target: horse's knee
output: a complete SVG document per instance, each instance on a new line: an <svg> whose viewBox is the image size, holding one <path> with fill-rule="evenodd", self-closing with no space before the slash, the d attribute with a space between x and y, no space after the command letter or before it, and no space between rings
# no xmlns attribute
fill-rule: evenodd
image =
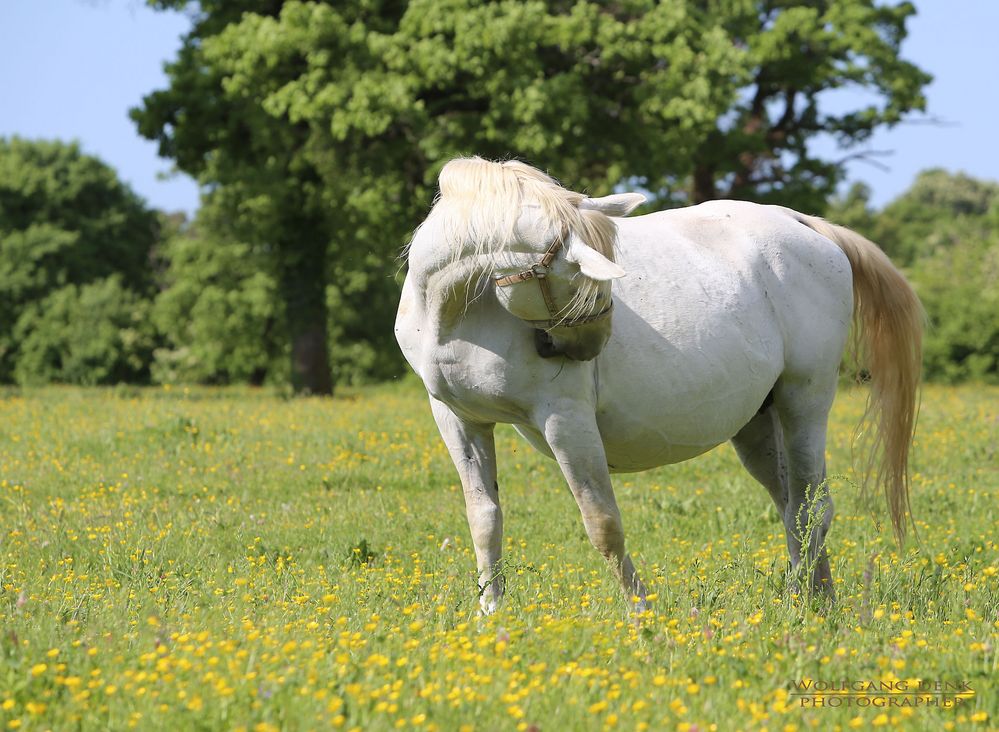
<svg viewBox="0 0 999 732"><path fill-rule="evenodd" d="M475 503L470 503L466 508L466 514L473 542L476 547L488 547L497 541L502 530L502 511L498 504L486 501L482 501Z"/></svg>
<svg viewBox="0 0 999 732"><path fill-rule="evenodd" d="M588 517L585 521L585 525L588 537L595 548L607 559L618 559L624 554L624 536L623 527L619 516L608 514Z"/></svg>

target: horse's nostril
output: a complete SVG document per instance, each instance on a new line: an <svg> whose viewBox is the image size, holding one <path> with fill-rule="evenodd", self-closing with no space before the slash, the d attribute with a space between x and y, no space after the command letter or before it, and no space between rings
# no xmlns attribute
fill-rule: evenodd
<svg viewBox="0 0 999 732"><path fill-rule="evenodd" d="M543 358L549 358L562 355L560 351L556 348L550 335L545 331L541 329L534 329L534 338L536 350L539 356Z"/></svg>

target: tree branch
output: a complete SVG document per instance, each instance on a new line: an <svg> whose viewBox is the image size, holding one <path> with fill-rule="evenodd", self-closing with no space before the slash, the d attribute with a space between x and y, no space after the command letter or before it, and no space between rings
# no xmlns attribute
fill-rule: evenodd
<svg viewBox="0 0 999 732"><path fill-rule="evenodd" d="M873 159L876 157L888 157L893 155L895 151L889 150L866 150L856 152L836 160L834 164L839 167L851 161L858 160L864 162L884 172L890 172L890 167Z"/></svg>

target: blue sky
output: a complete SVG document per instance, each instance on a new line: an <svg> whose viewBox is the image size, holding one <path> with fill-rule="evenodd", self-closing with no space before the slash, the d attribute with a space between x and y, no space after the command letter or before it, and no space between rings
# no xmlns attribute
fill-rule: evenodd
<svg viewBox="0 0 999 732"><path fill-rule="evenodd" d="M174 57L190 21L181 13L152 12L142 0L0 0L0 135L80 140L84 150L107 161L153 206L164 209L193 211L197 206L197 186L186 176L171 173L171 162L157 157L155 144L140 139L126 113L147 93L166 84L162 64ZM902 54L937 77L928 90L930 116L948 123L944 126L912 122L876 134L869 147L876 150L892 150L893 156L878 159L891 170L883 171L859 161L849 164L850 179L866 181L873 189L874 202L880 206L903 191L921 168L934 167L962 170L979 177L999 179L999 40L999 0L915 0L919 13L910 25L910 34ZM856 101L849 93L837 93L836 105ZM822 150L841 155L825 143Z"/></svg>
<svg viewBox="0 0 999 732"><path fill-rule="evenodd" d="M79 139L85 152L95 154L116 168L124 179L154 207L194 211L199 197L194 182L185 176L160 181L159 174L171 171L171 162L157 158L155 145L139 137L127 114L129 108L138 104L144 94L166 85L163 62L174 57L190 21L182 14L154 12L146 7L143 0L0 0L0 136L18 135L31 138Z"/></svg>

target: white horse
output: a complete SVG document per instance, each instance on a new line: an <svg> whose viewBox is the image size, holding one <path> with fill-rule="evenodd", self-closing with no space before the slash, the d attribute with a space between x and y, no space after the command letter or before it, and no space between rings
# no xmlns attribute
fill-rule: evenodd
<svg viewBox="0 0 999 732"><path fill-rule="evenodd" d="M515 160L501 163L472 158L452 160L440 171L440 197L408 247L409 268L396 320L396 337L407 360L426 385L435 420L460 476L478 567L482 610L491 613L502 598L501 536L502 524L493 433L495 423L510 423L537 449L557 460L579 507L588 537L605 558L638 610L645 607L645 590L629 556L609 473L640 471L688 459L730 440L746 468L768 491L783 520L792 569L807 573L810 589L832 595L832 580L824 543L833 512L828 492L814 489L824 482L827 421L852 316L871 377L869 412L877 429L871 466L885 492L895 532L902 539L908 506L908 452L913 433L920 370L922 307L908 283L877 246L849 230L785 208L724 200L627 219L621 218L645 199L637 193L595 199L567 190L539 171Z"/></svg>

